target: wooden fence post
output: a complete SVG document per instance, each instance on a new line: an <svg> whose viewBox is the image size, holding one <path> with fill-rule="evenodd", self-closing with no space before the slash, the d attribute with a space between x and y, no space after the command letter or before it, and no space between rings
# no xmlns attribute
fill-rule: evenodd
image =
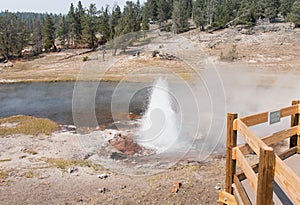
<svg viewBox="0 0 300 205"><path fill-rule="evenodd" d="M273 203L273 198L274 182L275 162L275 156L273 148L269 147L271 148L266 149L260 148L259 164L257 193L256 204L259 205L272 205Z"/></svg>
<svg viewBox="0 0 300 205"><path fill-rule="evenodd" d="M238 114L236 113L228 113L227 118L227 134L226 153L226 184L225 191L231 194L233 194L233 190L232 185L234 181L234 175L236 171L236 160L233 160L232 157L233 148L237 146L237 131L235 130L233 130L233 123L236 118L237 120Z"/></svg>
<svg viewBox="0 0 300 205"><path fill-rule="evenodd" d="M299 114L294 114L296 115L291 115L291 127L299 125ZM290 148L292 148L296 146L297 146L298 140L298 135L295 135L291 137L290 140ZM292 103L292 105L295 105L300 104L300 101L298 100L293 100Z"/></svg>

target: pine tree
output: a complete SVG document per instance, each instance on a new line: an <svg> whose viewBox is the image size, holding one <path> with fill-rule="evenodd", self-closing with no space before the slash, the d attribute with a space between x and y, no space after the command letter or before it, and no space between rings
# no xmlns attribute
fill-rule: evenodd
<svg viewBox="0 0 300 205"><path fill-rule="evenodd" d="M160 24L168 19L168 11L169 7L168 6L168 2L165 0L158 0L157 5L157 19L159 23Z"/></svg>
<svg viewBox="0 0 300 205"><path fill-rule="evenodd" d="M142 28L141 28L143 32L144 30L144 38L145 36L145 31L148 31L150 29L148 21L149 18L147 12L144 10L142 17Z"/></svg>
<svg viewBox="0 0 300 205"><path fill-rule="evenodd" d="M113 10L111 15L109 23L110 25L110 38L113 39L115 35L115 28L118 24L119 19L121 18L122 14L120 7L117 5Z"/></svg>
<svg viewBox="0 0 300 205"><path fill-rule="evenodd" d="M0 17L0 53L5 59L9 59L9 57L13 55L20 56L21 56L21 52L23 48L26 44L28 40L28 33L24 23L20 20L18 18L15 14L5 11L3 15L1 16Z"/></svg>
<svg viewBox="0 0 300 205"><path fill-rule="evenodd" d="M141 21L139 17L139 14L136 6L133 2L127 1L125 7L124 6L124 11L121 18L119 19L118 24L116 27L116 35L118 36L133 32L140 31L141 27L140 28Z"/></svg>
<svg viewBox="0 0 300 205"><path fill-rule="evenodd" d="M38 21L40 20L36 21L35 26L33 33L33 44L34 42L33 51L36 56L37 55L41 53L43 48L43 42L42 29L40 21Z"/></svg>
<svg viewBox="0 0 300 205"><path fill-rule="evenodd" d="M106 9L102 8L100 19L100 27L99 31L102 35L104 40L109 40L110 36L111 36L110 31L109 18L108 7L104 8Z"/></svg>
<svg viewBox="0 0 300 205"><path fill-rule="evenodd" d="M143 11L142 13L142 8L139 0L137 0L137 3L135 4L135 8L138 14L138 20L141 21L142 19L142 15Z"/></svg>
<svg viewBox="0 0 300 205"><path fill-rule="evenodd" d="M157 19L157 0L147 0L146 5L145 3L145 8L147 11L150 19L156 21Z"/></svg>
<svg viewBox="0 0 300 205"><path fill-rule="evenodd" d="M285 19L291 11L292 6L295 0L281 0L280 2L280 6L279 10L281 14Z"/></svg>
<svg viewBox="0 0 300 205"><path fill-rule="evenodd" d="M172 18L173 8L173 0L167 0L168 4L168 19L171 19Z"/></svg>
<svg viewBox="0 0 300 205"><path fill-rule="evenodd" d="M46 18L45 23L43 28L43 32L44 46L45 50L48 51L53 48L55 48L55 30L54 23L50 15L47 15Z"/></svg>
<svg viewBox="0 0 300 205"><path fill-rule="evenodd" d="M187 10L186 9L187 13L186 15L189 17L187 18L191 18L192 16L193 1L191 0L186 0L185 3L186 5L185 6Z"/></svg>
<svg viewBox="0 0 300 205"><path fill-rule="evenodd" d="M173 3L173 12L172 16L173 22L173 31L174 33L178 33L186 31L189 29L189 25L188 20L189 16L188 5L189 0L175 0Z"/></svg>
<svg viewBox="0 0 300 205"><path fill-rule="evenodd" d="M266 0L266 5L267 5L265 9L265 13L266 19L267 17L270 21L270 23L271 21L272 23L277 16L279 11L280 4L279 0Z"/></svg>
<svg viewBox="0 0 300 205"><path fill-rule="evenodd" d="M76 24L75 9L73 3L71 3L69 11L66 17L66 20L69 28L68 29L69 33L69 37L71 41L71 43L74 47L75 43L76 35Z"/></svg>
<svg viewBox="0 0 300 205"><path fill-rule="evenodd" d="M83 8L81 1L79 1L75 11L74 18L75 16L75 31L74 29L75 33L75 40L77 43L81 43L82 38L83 22L85 14L85 10Z"/></svg>
<svg viewBox="0 0 300 205"><path fill-rule="evenodd" d="M293 4L289 16L290 21L294 23L295 25L295 27L300 27L300 0L296 0Z"/></svg>
<svg viewBox="0 0 300 205"><path fill-rule="evenodd" d="M18 18L15 27L16 25L17 34L16 32L17 38L15 44L16 54L18 57L22 57L22 51L27 44L28 44L29 40L30 32L29 34L28 28L24 22L19 19Z"/></svg>
<svg viewBox="0 0 300 205"><path fill-rule="evenodd" d="M116 27L115 28L115 37L113 41L109 42L109 47L114 49L113 55L117 55L116 54L117 49L122 49L124 53L125 52L127 47L131 45L135 41L139 38L140 38L141 32L139 32L141 29L141 20L139 14L138 6L132 2L131 1L127 1L123 12L121 17L118 21L118 23Z"/></svg>
<svg viewBox="0 0 300 205"><path fill-rule="evenodd" d="M219 27L224 28L225 26L231 19L230 11L228 5L225 3L221 5L218 5L214 19L214 26L215 26Z"/></svg>
<svg viewBox="0 0 300 205"><path fill-rule="evenodd" d="M196 0L193 5L193 19L197 27L200 28L201 31L204 31L204 27L206 26L207 22L206 23L206 18L205 13L206 15L205 8L206 8L205 4L203 0Z"/></svg>
<svg viewBox="0 0 300 205"><path fill-rule="evenodd" d="M237 23L246 24L250 26L251 26L255 25L259 17L261 17L260 10L257 2L255 1L243 0L241 3L241 5L239 11L238 10L239 22Z"/></svg>
<svg viewBox="0 0 300 205"><path fill-rule="evenodd" d="M84 19L84 21L83 28L84 26L83 33L83 41L88 44L90 48L96 48L97 44L97 40L96 35L98 28L98 23L99 23L97 15L98 13L97 9L95 4L90 4L89 8L87 11L87 13Z"/></svg>
<svg viewBox="0 0 300 205"><path fill-rule="evenodd" d="M179 1L175 0L173 4L173 10L172 19L173 23L172 25L172 29L175 34L179 33L182 26L181 25L181 17L180 8Z"/></svg>
<svg viewBox="0 0 300 205"><path fill-rule="evenodd" d="M62 46L67 46L68 48L69 44L69 30L65 16L64 15L61 19L61 21L58 31L58 36Z"/></svg>

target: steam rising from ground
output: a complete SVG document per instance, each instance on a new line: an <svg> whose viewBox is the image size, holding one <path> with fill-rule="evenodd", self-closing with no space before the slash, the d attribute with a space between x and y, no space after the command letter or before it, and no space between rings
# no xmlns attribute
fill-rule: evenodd
<svg viewBox="0 0 300 205"><path fill-rule="evenodd" d="M160 152L166 151L171 152L183 152L194 151L201 158L214 152L223 153L225 149L226 134L225 130L226 124L226 116L227 112L237 112L241 117L247 115L268 111L273 111L282 107L288 106L293 99L300 99L300 76L289 74L283 71L276 72L259 69L250 68L245 65L234 65L236 66L220 67L216 69L222 80L222 87L214 81L212 69L206 69L201 72L201 77L196 82L174 83L167 83L166 80L160 79L157 81L152 93L149 106L143 118L142 128L141 128L139 141L143 146L154 148ZM265 124L260 126L253 127L254 131L260 136L264 136L283 129L289 127L289 119L283 119L280 123L272 125L267 129ZM172 102L176 101L177 108ZM240 138L238 142L244 142Z"/></svg>
<svg viewBox="0 0 300 205"><path fill-rule="evenodd" d="M290 105L292 100L300 99L300 78L299 74L292 74L291 72L279 68L270 70L262 68L255 68L240 64L233 66L220 67L219 71L221 75L226 93L227 105L227 112L237 112L240 117L257 113L276 110ZM285 118L279 123L267 127L266 124L253 127L252 128L258 136L264 136L289 127L289 118Z"/></svg>

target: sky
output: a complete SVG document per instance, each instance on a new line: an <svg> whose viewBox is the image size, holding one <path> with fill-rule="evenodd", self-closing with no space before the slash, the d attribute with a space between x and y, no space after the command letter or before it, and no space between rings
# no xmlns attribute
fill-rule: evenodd
<svg viewBox="0 0 300 205"><path fill-rule="evenodd" d="M0 11L3 11L8 10L12 12L18 12L16 11L25 12L51 13L55 13L60 14L58 13L66 14L70 8L70 4L73 3L76 8L78 1L79 0L0 0ZM99 9L103 6L110 5L108 6L113 7L114 4L118 4L122 9L127 0L81 0L83 7L88 8L88 7L91 3L95 3L97 8ZM141 4L146 1L144 0L140 0ZM136 2L136 0L131 1Z"/></svg>

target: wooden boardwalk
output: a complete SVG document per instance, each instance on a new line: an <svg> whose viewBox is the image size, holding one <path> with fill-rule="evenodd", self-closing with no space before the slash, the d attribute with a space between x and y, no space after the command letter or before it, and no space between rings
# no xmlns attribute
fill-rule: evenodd
<svg viewBox="0 0 300 205"><path fill-rule="evenodd" d="M276 181L276 179L275 179L273 195L273 198L274 204L279 205L293 205L298 203L292 201L287 195L281 187ZM289 166L300 178L300 155L298 154L294 154L296 155L293 155L284 160L284 161L288 167ZM254 191L251 187L248 180L246 179L242 181L242 183L243 187L249 198L251 203L254 204L255 204L256 200L256 196ZM299 193L300 191L300 185L299 187Z"/></svg>
<svg viewBox="0 0 300 205"><path fill-rule="evenodd" d="M287 107L271 112L265 112L254 115L238 118L238 114L234 113L228 113L227 122L226 169L226 185L225 190L220 192L219 201L223 204L235 205L238 204L276 205L282 204L286 205L293 204L300 205L300 136L300 101L293 101L291 106ZM290 127L262 138L257 137L250 127L255 125L268 123L270 124L279 123L281 118L285 118L290 116ZM274 145L286 139L289 139L289 147L282 153L276 153L270 145ZM248 158L249 154L253 154L257 156L259 162L255 164L250 164ZM237 138L238 134L245 140L245 144L237 146Z"/></svg>

